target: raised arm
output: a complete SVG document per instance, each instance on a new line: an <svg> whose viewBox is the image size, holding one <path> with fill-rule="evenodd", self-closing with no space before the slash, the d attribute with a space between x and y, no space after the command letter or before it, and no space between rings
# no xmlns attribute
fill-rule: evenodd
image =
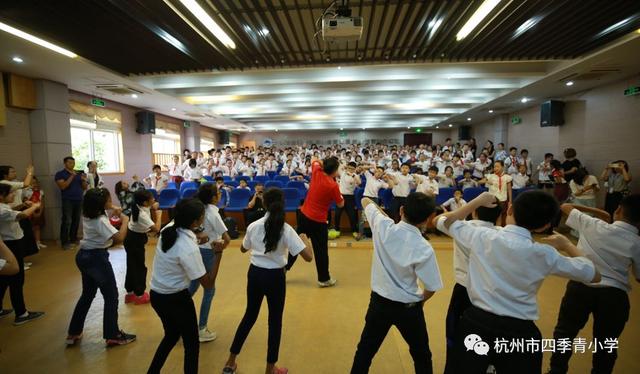
<svg viewBox="0 0 640 374"><path fill-rule="evenodd" d="M561 211L565 216L569 216L569 215L574 208L582 212L594 215L596 217L606 222L611 222L611 217L609 213L603 210L586 206L570 204L571 203L566 203L561 205Z"/></svg>
<svg viewBox="0 0 640 374"><path fill-rule="evenodd" d="M541 241L545 243L550 245L555 248L559 251L564 252L570 257L582 257L582 255L577 247L565 236L554 231L554 234L541 239ZM601 280L601 275L596 267L593 279L592 277L591 283L599 283Z"/></svg>
<svg viewBox="0 0 640 374"><path fill-rule="evenodd" d="M71 174L66 180L64 179L60 179L56 180L56 183L60 189L61 190L65 190L70 186L73 181L73 179L78 175L75 173L71 173Z"/></svg>
<svg viewBox="0 0 640 374"><path fill-rule="evenodd" d="M442 216L446 217L446 220L444 224L447 229L457 220L463 220L472 213L478 208L484 206L494 208L497 204L497 200L495 196L487 192L484 192L470 202L455 210L451 212L445 213Z"/></svg>

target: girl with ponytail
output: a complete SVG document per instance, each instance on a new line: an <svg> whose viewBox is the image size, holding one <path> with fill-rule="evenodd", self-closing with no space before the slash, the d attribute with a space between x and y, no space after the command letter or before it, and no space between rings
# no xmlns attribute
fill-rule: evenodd
<svg viewBox="0 0 640 374"><path fill-rule="evenodd" d="M264 193L263 201L267 211L265 216L249 225L240 249L243 253L251 250L251 263L248 273L247 296L247 306L243 317L237 329L230 351L230 355L223 370L225 374L235 373L237 369L236 359L253 325L257 319L263 299L266 296L269 307L269 321L267 361L265 374L286 374L288 369L275 367L278 357L286 289L285 272L288 256L301 255L305 261L310 262L313 258L311 241L303 234L299 236L291 226L285 223L284 198L282 190L278 188L271 188Z"/></svg>
<svg viewBox="0 0 640 374"><path fill-rule="evenodd" d="M199 343L198 334L198 328L194 303L188 290L189 285L192 280L197 280L206 288L211 288L215 281L215 274L211 271L207 272L203 263L198 246L198 239L193 230L199 229L202 225L205 217L205 206L199 199L182 199L175 207L174 221L162 230L155 254L150 285L151 289L150 296L151 305L161 320L164 328L165 334L157 349L149 369L147 373L160 373L163 366L169 354L181 337L183 341L184 351L184 373L196 373L198 369Z"/></svg>
<svg viewBox="0 0 640 374"><path fill-rule="evenodd" d="M136 305L149 303L150 299L149 293L145 292L146 284L147 269L145 263L145 246L148 240L147 233L152 232L156 233L160 231L162 213L158 208L158 203L156 203L152 193L147 190L139 190L134 193L134 202L131 208L131 218L128 223L128 230L127 235L124 241L124 246L127 256L127 267L125 281L125 288L127 293L125 297L125 304L133 302Z"/></svg>

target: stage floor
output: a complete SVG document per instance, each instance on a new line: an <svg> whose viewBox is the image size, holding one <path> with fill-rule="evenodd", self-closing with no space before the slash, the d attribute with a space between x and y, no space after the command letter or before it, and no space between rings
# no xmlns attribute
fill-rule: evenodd
<svg viewBox="0 0 640 374"><path fill-rule="evenodd" d="M74 263L75 252L65 252L52 245L29 259L34 265L26 273L25 297L28 309L47 312L43 319L18 327L12 325L13 315L0 320L0 373L141 373L146 371L163 333L161 323L150 305L124 305L125 252L123 248L111 249L110 253L120 292L119 317L121 329L138 335L137 341L127 346L106 349L102 336L102 296L98 294L88 316L82 341L77 347L65 348L64 342L71 314L81 290L80 274ZM371 241L357 242L343 237L330 246L330 265L332 276L338 280L337 287L320 290L316 285L315 265L300 260L287 276L287 294L279 365L288 367L293 374L348 373L362 329L370 292ZM223 256L209 323L210 330L218 332L218 340L200 345L200 372L218 373L222 370L236 328L243 314L246 303L245 290L249 256L239 251L240 240L234 240ZM442 373L445 357L445 317L454 282L452 264L452 242L447 237L432 235L432 244L435 249L445 287L426 303L425 310L435 373ZM631 294L631 315L620 341L615 373L640 373L640 361L637 356L640 343L640 292L637 282L633 282L635 287ZM370 373L413 373L413 364L406 345L397 330L392 328L373 362ZM267 338L267 309L264 301L261 314L238 358L239 373L251 374L264 372ZM551 338L566 280L551 276L543 285L539 293L540 319L537 323L544 338ZM570 373L586 373L590 371L591 353L573 355L570 364ZM180 342L167 361L163 372L170 373L182 372L183 350ZM147 247L147 264L150 269L156 244L153 238ZM591 337L591 320L580 335L590 341ZM198 311L202 292L195 295L196 307ZM546 371L550 354L544 353L544 367ZM4 308L10 307L8 294L4 301Z"/></svg>

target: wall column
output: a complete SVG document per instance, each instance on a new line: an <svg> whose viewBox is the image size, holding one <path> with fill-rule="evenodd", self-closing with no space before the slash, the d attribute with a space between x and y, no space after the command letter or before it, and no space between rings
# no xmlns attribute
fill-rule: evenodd
<svg viewBox="0 0 640 374"><path fill-rule="evenodd" d="M192 151L200 149L200 124L197 122L190 121L190 127L184 129L185 139L185 147L183 148L187 148ZM200 150L205 152L208 150Z"/></svg>
<svg viewBox="0 0 640 374"><path fill-rule="evenodd" d="M61 204L60 191L55 182L54 177L56 172L63 169L63 158L72 154L70 130L69 100L68 87L60 83L43 80L36 81L37 101L37 108L29 113L31 140L31 154L35 170L35 174L39 181L45 197L45 217L46 223L42 230L42 239L57 240L59 236L61 217ZM76 168L82 168L81 164Z"/></svg>

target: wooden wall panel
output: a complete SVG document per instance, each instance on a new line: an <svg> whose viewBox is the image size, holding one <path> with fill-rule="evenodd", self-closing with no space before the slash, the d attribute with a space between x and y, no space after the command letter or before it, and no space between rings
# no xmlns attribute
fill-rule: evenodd
<svg viewBox="0 0 640 374"><path fill-rule="evenodd" d="M32 79L13 74L8 74L8 88L7 92L8 96L8 105L14 107L25 109L36 109L37 105L37 101L35 83Z"/></svg>

